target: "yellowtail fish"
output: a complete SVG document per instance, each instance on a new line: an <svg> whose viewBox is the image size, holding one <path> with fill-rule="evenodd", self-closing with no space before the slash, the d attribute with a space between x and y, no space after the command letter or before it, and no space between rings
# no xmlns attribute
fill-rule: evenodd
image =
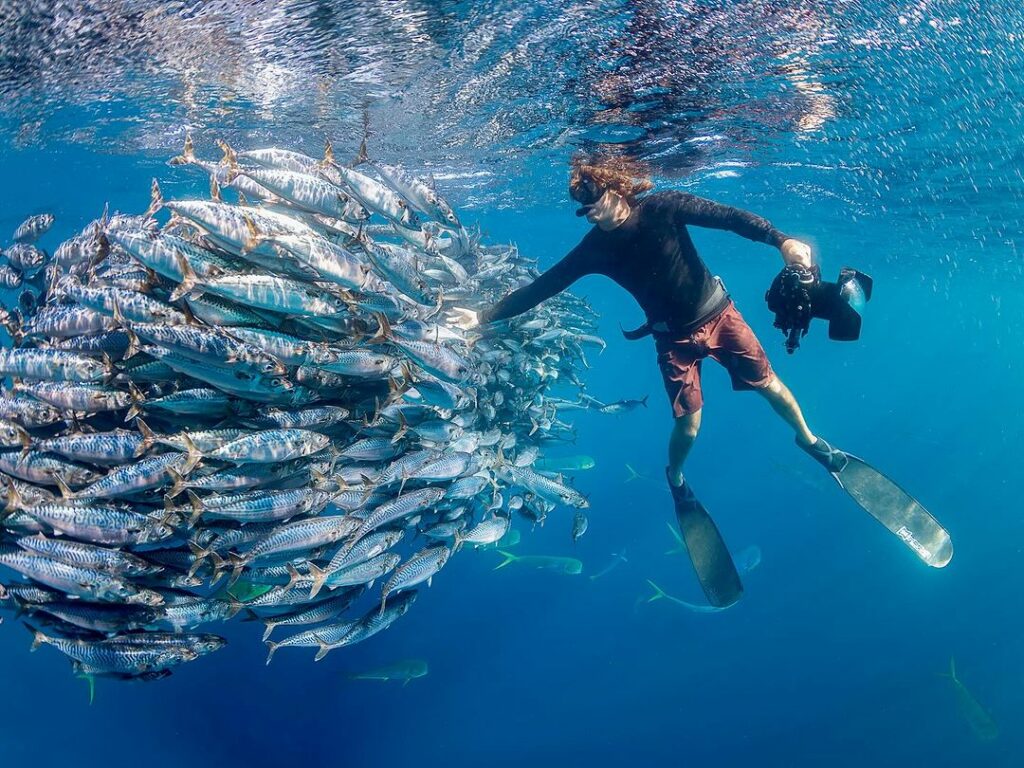
<svg viewBox="0 0 1024 768"><path fill-rule="evenodd" d="M401 681L403 686L407 685L411 680L424 677L428 674L429 669L426 661L414 659L400 661L368 671L350 675L349 680L394 681Z"/></svg>
<svg viewBox="0 0 1024 768"><path fill-rule="evenodd" d="M647 598L646 602L650 603L660 599L664 599L681 606L695 613L715 613L727 610L727 607L693 604L670 595L665 592L656 584L648 578L647 583L653 588L654 592L651 596Z"/></svg>
<svg viewBox="0 0 1024 768"><path fill-rule="evenodd" d="M596 466L595 460L591 457L586 455L571 455L573 456L539 458L533 465L536 470L540 471L557 472L578 471L589 470Z"/></svg>
<svg viewBox="0 0 1024 768"><path fill-rule="evenodd" d="M583 568L582 562L575 558L557 556L537 555L526 555L518 556L501 549L497 550L506 559L493 570L500 569L512 563L541 570L548 570L569 575L577 575L581 573Z"/></svg>

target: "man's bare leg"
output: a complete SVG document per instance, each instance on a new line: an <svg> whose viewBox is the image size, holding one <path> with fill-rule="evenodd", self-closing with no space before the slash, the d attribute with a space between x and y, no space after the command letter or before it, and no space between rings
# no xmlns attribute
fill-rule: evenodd
<svg viewBox="0 0 1024 768"><path fill-rule="evenodd" d="M773 376L767 385L757 390L769 403L772 407L794 431L798 442L807 446L813 445L817 438L810 430L804 418L798 403L789 389L777 376Z"/></svg>
<svg viewBox="0 0 1024 768"><path fill-rule="evenodd" d="M702 411L698 410L693 413L675 419L673 430L670 438L668 454L669 461L668 470L670 483L677 487L683 485L683 465L696 438L700 428Z"/></svg>

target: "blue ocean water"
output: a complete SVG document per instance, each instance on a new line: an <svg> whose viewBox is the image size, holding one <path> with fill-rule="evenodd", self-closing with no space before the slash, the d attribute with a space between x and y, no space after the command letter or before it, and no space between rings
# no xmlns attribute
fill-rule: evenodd
<svg viewBox="0 0 1024 768"><path fill-rule="evenodd" d="M862 337L857 343L831 343L818 323L795 355L787 356L763 295L781 265L776 251L726 233L693 230L698 249L729 289L816 431L882 469L919 498L951 531L957 554L943 571L928 569L839 490L756 395L731 392L724 371L706 363L704 424L686 472L735 554L754 544L763 552L739 605L721 614L697 614L664 600L648 603L650 578L673 596L699 604L701 589L667 528L673 517L662 474L671 420L650 341L626 343L617 331L641 320L630 298L599 277L572 287L597 310L608 349L589 358L588 391L603 400L650 396L649 408L620 416L580 413L577 442L560 453L590 455L597 466L574 476L591 503L589 531L573 545L570 512L560 508L535 530L524 520L516 553L578 556L584 573L568 576L508 566L491 550L455 557L408 615L384 634L313 663L312 652L281 653L268 668L257 627L236 621L222 627L230 646L153 684L97 683L95 704L53 648L28 655L29 636L9 617L0 628L0 673L7 706L0 722L0 763L6 766L367 765L712 766L1016 766L1024 762L1024 743L1014 724L1024 715L1017 494L1024 310L1020 264L1021 52L1024 13L1012 3L677 3L511 5L271 3L216 35L174 36L221 28L184 2L162 11L182 21L157 39L138 10L118 56L115 33L97 24L72 72L28 49L27 23L4 37L6 106L0 113L0 233L12 231L26 214L51 211L58 219L43 244L53 247L103 210L144 211L151 177L159 177L168 196L205 192L205 178L165 166L189 126L208 155L221 134L239 145L277 143L315 153L326 135L352 154L359 142L360 99L369 104L371 149L429 173L489 242L512 242L548 267L587 232L565 194L567 160L575 149L614 144L651 162L659 188L679 188L756 211L813 246L827 278L851 264L876 279ZM405 658L425 659L431 672L407 685L349 680L349 675ZM995 740L981 740L946 673L953 656L962 682L1000 728ZM334 56L324 69L314 29L326 30ZM128 13L122 5L95 3L86 19ZM220 22L242 11L217 2ZM239 50L247 56L245 73L231 69ZM627 560L596 579L618 552ZM608 54L588 62L584 43ZM311 93L304 77L331 85ZM348 49L342 31L366 44Z"/></svg>

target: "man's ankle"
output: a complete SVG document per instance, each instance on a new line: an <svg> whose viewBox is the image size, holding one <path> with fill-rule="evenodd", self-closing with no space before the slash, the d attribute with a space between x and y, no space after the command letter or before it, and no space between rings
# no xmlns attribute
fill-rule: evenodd
<svg viewBox="0 0 1024 768"><path fill-rule="evenodd" d="M806 436L798 433L796 435L796 439L797 443L803 446L809 447L814 446L818 439L816 435L810 434L810 439L808 440Z"/></svg>

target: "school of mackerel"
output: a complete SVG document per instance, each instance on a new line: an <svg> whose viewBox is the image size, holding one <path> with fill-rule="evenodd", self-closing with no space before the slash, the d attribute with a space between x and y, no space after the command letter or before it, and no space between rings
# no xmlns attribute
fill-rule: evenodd
<svg viewBox="0 0 1024 768"><path fill-rule="evenodd" d="M456 552L501 541L516 516L539 522L558 504L584 508L588 501L560 476L531 468L547 446L574 437L559 412L585 406L578 377L588 347L602 348L593 313L583 301L564 293L528 314L484 331L465 332L444 322L449 308L485 306L536 275L535 266L512 246L484 245L429 182L361 155L352 166L337 163L329 144L322 160L279 148L239 152L221 141L222 160L201 160L190 141L171 165L188 166L211 177L209 199L165 200L154 179L151 208L143 215L104 215L49 253L36 245L53 223L52 215L34 216L20 227L0 266L8 338L0 352L0 572L0 607L14 612L33 632L33 648L46 644L65 654L78 674L130 679L162 677L226 644L209 626L241 614L264 621L269 661L280 648L306 648L316 658L373 636L400 618Z"/></svg>

